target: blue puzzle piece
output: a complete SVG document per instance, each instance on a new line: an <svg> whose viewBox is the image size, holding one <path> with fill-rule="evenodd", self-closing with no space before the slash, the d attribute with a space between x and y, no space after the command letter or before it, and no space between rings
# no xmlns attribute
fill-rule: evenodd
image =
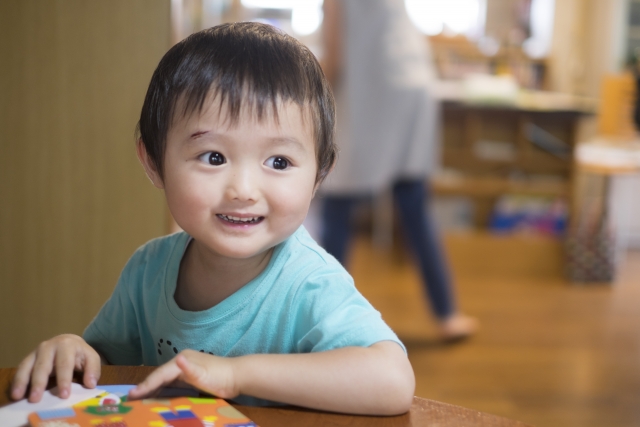
<svg viewBox="0 0 640 427"><path fill-rule="evenodd" d="M189 410L179 410L175 412L166 411L158 413L165 421L169 421L182 420L197 418L195 414Z"/></svg>
<svg viewBox="0 0 640 427"><path fill-rule="evenodd" d="M36 412L38 416L39 416L41 420L46 420L59 418L72 417L76 415L75 411L71 408L61 408L59 409L55 409L39 411Z"/></svg>

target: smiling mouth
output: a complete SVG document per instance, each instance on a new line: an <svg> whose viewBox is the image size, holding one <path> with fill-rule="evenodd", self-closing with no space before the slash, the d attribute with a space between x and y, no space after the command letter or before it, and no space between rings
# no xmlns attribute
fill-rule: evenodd
<svg viewBox="0 0 640 427"><path fill-rule="evenodd" d="M217 214L216 216L221 219L227 222L235 224L254 224L259 222L265 218L262 216L247 218L243 218L225 215L221 214Z"/></svg>

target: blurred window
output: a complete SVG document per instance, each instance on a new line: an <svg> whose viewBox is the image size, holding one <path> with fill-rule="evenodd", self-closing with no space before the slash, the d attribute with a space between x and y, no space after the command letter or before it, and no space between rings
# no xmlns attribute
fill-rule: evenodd
<svg viewBox="0 0 640 427"><path fill-rule="evenodd" d="M244 7L251 9L286 9L291 10L291 29L296 35L305 36L314 33L320 26L323 18L322 11L322 6L323 0L242 0L241 2Z"/></svg>
<svg viewBox="0 0 640 427"><path fill-rule="evenodd" d="M551 44L553 32L555 0L532 0L530 14L530 23L531 37L524 41L523 45L523 49L527 55L533 58L542 58L548 55Z"/></svg>
<svg viewBox="0 0 640 427"><path fill-rule="evenodd" d="M405 0L405 4L409 17L419 30L428 35L436 35L443 32L448 33L472 35L478 36L482 35L484 25L486 6L486 0Z"/></svg>
<svg viewBox="0 0 640 427"><path fill-rule="evenodd" d="M291 9L297 0L242 0L241 2L243 6L250 8L276 9Z"/></svg>

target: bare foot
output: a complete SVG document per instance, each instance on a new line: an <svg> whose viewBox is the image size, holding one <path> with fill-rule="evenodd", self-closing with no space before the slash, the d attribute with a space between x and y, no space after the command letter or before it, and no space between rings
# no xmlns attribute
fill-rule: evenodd
<svg viewBox="0 0 640 427"><path fill-rule="evenodd" d="M439 325L439 335L442 340L447 341L457 341L468 337L474 334L477 330L479 326L477 318L467 316L460 313L456 313L441 321Z"/></svg>

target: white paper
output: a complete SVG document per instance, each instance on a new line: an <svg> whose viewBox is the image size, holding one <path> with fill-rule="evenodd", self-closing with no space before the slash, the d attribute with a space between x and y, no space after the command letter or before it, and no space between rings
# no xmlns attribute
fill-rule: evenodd
<svg viewBox="0 0 640 427"><path fill-rule="evenodd" d="M38 411L69 407L75 404L93 398L104 392L99 388L92 389L88 389L76 383L72 383L70 396L66 399L62 399L56 396L57 392L57 387L44 392L41 400L37 403L30 403L25 399L0 408L0 425L3 427L28 427L28 415L33 412Z"/></svg>

